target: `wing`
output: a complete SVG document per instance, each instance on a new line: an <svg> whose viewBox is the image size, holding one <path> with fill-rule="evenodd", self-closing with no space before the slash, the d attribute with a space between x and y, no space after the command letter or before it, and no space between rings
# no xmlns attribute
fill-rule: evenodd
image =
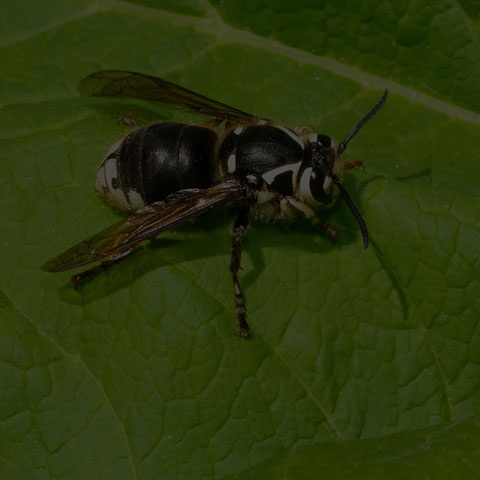
<svg viewBox="0 0 480 480"><path fill-rule="evenodd" d="M222 120L228 120L234 123L250 123L258 118L255 116L209 98L154 76L121 70L107 70L94 73L84 78L79 85L81 95L121 98L135 98L169 104L191 111L213 117Z"/></svg>
<svg viewBox="0 0 480 480"><path fill-rule="evenodd" d="M113 225L72 247L42 266L43 271L58 272L78 267L107 258L111 259L125 255L141 242L154 237L205 213L215 207L244 199L245 195L242 185L238 180L230 180L206 189L189 189L178 192L170 196L164 201L156 202L138 211L130 217L118 223Z"/></svg>

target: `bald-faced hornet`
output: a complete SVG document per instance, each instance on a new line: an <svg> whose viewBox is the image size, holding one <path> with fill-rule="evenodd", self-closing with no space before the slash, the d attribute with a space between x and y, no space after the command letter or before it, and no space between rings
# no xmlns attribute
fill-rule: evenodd
<svg viewBox="0 0 480 480"><path fill-rule="evenodd" d="M80 92L87 95L120 98L136 98L169 104L211 117L210 125L201 126L179 123L158 123L135 129L111 148L98 169L95 188L106 202L125 212L134 212L131 216L74 246L41 267L44 271L59 272L99 261L98 265L71 277L75 286L82 280L92 277L127 254L141 242L193 219L220 205L238 205L239 213L234 225L230 267L234 284L238 332L243 337L250 336L243 297L237 275L240 265L242 242L250 216L259 219L288 218L301 214L328 236L336 239L338 231L316 216L313 207L331 202L335 185L350 209L361 229L365 249L369 242L366 225L342 184L344 170L359 166L361 162L340 162L348 143L384 104L388 94L387 89L376 104L353 128L342 143L334 147L331 138L303 126L290 129L221 103L156 77L132 72L110 70L91 74L81 82Z"/></svg>

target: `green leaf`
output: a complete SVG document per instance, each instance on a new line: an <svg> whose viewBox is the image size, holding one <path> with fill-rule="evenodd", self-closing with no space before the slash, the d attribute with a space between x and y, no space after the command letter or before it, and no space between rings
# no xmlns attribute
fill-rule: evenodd
<svg viewBox="0 0 480 480"><path fill-rule="evenodd" d="M464 422L460 422L373 439L358 441L350 441L339 444L321 444L291 449L241 474L228 477L232 479L295 479L299 478L308 479L328 478L335 479L351 478L366 479L385 477L394 479L453 478L476 478L479 467L479 416Z"/></svg>
<svg viewBox="0 0 480 480"><path fill-rule="evenodd" d="M1 479L83 478L301 478L454 477L479 477L480 353L480 233L478 136L480 120L478 8L473 1L364 2L353 7L350 2L212 1L153 2L20 0L3 6L0 27L0 208L3 220L0 235L0 467ZM354 218L341 200L321 214L341 231L337 243L322 237L307 223L252 225L245 242L240 275L254 337L249 342L237 337L229 260L234 210L220 211L143 246L77 291L69 287L69 273L47 274L39 266L77 242L120 219L93 194L94 177L99 160L127 129L116 120L127 113L140 121L187 117L146 103L79 97L76 86L85 75L108 67L155 74L246 111L273 118L286 125L305 124L340 141L388 87L389 101L348 146L348 160L363 160L365 169L347 173L344 183L368 224L372 243L366 252Z"/></svg>

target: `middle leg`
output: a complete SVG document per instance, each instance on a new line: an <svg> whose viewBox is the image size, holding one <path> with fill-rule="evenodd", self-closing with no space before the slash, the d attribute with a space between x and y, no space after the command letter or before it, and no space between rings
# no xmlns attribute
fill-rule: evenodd
<svg viewBox="0 0 480 480"><path fill-rule="evenodd" d="M236 302L237 323L239 328L237 333L241 336L245 338L249 337L250 333L249 327L246 318L246 312L244 300L241 288L238 280L237 273L240 267L242 248L242 240L246 232L248 224L248 208L242 208L234 224L233 230L232 249L230 265L230 270L233 276L234 289Z"/></svg>

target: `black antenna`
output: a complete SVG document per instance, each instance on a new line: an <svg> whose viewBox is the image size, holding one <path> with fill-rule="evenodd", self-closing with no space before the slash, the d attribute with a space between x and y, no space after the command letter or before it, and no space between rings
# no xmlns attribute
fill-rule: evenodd
<svg viewBox="0 0 480 480"><path fill-rule="evenodd" d="M369 244L369 237L367 228L365 222L362 217L360 213L354 204L352 200L343 186L339 178L334 175L332 175L333 182L337 185L341 193L343 198L350 209L357 222L360 227L362 234L364 245L364 249L367 249Z"/></svg>
<svg viewBox="0 0 480 480"><path fill-rule="evenodd" d="M337 151L339 156L341 156L345 149L348 143L360 130L374 115L378 112L385 102L388 96L388 91L386 88L384 92L379 100L370 111L365 114L352 129L347 136L344 141L340 143Z"/></svg>

